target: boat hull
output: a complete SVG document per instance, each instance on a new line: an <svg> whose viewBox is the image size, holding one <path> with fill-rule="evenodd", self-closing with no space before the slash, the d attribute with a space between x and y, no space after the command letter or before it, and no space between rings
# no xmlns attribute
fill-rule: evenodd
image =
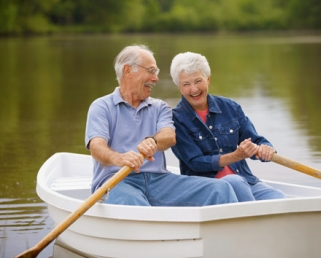
<svg viewBox="0 0 321 258"><path fill-rule="evenodd" d="M68 252L68 257L108 257L138 258L203 257L207 258L222 257L319 257L321 250L320 242L321 236L321 189L274 182L266 182L281 189L290 197L284 200L272 200L200 207L148 207L113 205L97 203L60 235L54 246L54 257L61 257ZM92 172L92 161L90 156L67 153L58 153L53 156L43 165L38 174L37 183L37 193L47 203L50 216L57 224L64 220L71 212L77 209L89 193L90 186L88 180ZM170 169L177 172L177 168Z"/></svg>

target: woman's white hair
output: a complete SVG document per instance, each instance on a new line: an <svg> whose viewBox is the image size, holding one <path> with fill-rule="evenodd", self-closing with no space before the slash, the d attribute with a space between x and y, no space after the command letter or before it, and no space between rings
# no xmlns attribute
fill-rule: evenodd
<svg viewBox="0 0 321 258"><path fill-rule="evenodd" d="M133 45L125 47L120 53L119 53L115 59L114 63L114 67L116 74L116 78L119 84L120 80L123 76L123 71L124 65L129 64L127 65L141 64L142 60L141 61L140 51L145 50L143 51L147 51L153 55L153 53L147 46L143 45ZM134 66L133 70L134 72L138 70L138 68Z"/></svg>
<svg viewBox="0 0 321 258"><path fill-rule="evenodd" d="M180 82L179 77L180 75L183 71L188 74L191 74L200 70L205 77L209 77L211 74L211 70L208 62L205 56L202 56L201 54L190 52L184 52L186 53L182 53L178 54L173 58L170 69L170 73L173 81L178 87Z"/></svg>

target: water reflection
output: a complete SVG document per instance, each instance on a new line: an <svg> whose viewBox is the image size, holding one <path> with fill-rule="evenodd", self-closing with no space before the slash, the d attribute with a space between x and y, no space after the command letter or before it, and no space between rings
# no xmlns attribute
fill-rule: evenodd
<svg viewBox="0 0 321 258"><path fill-rule="evenodd" d="M48 232L54 227L54 223L48 216L46 205L39 200L31 199L20 199L0 198L0 244L1 242L0 255L1 258L13 257L19 253L37 244L45 235ZM38 257L50 257L52 253L52 244Z"/></svg>
<svg viewBox="0 0 321 258"><path fill-rule="evenodd" d="M11 257L34 245L44 237L53 226L45 206L35 192L37 172L44 161L56 152L72 152L89 154L84 147L84 130L88 106L96 98L111 92L117 84L112 62L122 47L134 43L144 43L149 45L155 53L158 66L161 70L160 81L153 90L152 95L167 100L173 108L179 100L180 95L169 74L169 67L173 56L180 52L187 51L199 52L208 57L212 70L210 93L230 97L238 101L256 126L258 131L270 139L280 154L314 167L321 168L321 126L319 97L321 92L321 35L201 35L132 34L128 35L78 35L26 38L0 39L0 164L1 179L0 206L0 257ZM257 175L262 178L309 185L321 186L320 180L283 168L279 165L250 162L251 166ZM49 257L52 251L48 248L38 257ZM170 153L168 163L176 165L177 161Z"/></svg>

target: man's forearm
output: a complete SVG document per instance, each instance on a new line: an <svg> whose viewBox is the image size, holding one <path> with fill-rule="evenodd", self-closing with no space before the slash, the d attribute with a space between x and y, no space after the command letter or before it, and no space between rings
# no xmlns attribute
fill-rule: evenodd
<svg viewBox="0 0 321 258"><path fill-rule="evenodd" d="M157 134L153 135L157 142L157 150L160 151L164 151L176 144L176 136L175 131L171 128L162 128Z"/></svg>
<svg viewBox="0 0 321 258"><path fill-rule="evenodd" d="M95 138L91 140L90 145L90 149L92 157L100 163L106 166L116 165L115 161L119 158L118 157L119 153L116 152L111 149L110 148L105 140L100 138Z"/></svg>

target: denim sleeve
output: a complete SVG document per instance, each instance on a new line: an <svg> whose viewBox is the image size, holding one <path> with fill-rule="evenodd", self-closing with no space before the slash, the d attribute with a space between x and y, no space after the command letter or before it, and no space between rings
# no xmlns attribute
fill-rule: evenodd
<svg viewBox="0 0 321 258"><path fill-rule="evenodd" d="M174 125L176 128L176 145L171 148L176 157L186 165L185 168L193 171L194 173L199 171L203 174L212 174L222 169L218 164L218 161L221 155L220 154L216 155L204 155L202 151L195 143L191 138L188 131L188 126L185 122L180 122L174 115Z"/></svg>
<svg viewBox="0 0 321 258"><path fill-rule="evenodd" d="M219 165L219 161L221 154L217 154L219 155L213 155L212 157L212 161L211 161L213 168L214 171L220 171L225 167L220 167Z"/></svg>
<svg viewBox="0 0 321 258"><path fill-rule="evenodd" d="M239 122L241 126L240 131L240 137L239 144L246 139L251 138L252 142L258 145L262 145L263 144L273 147L273 146L266 138L261 135L258 134L253 124L249 118L245 115L240 105L237 104L237 113ZM256 160L255 155L251 157L251 159Z"/></svg>

